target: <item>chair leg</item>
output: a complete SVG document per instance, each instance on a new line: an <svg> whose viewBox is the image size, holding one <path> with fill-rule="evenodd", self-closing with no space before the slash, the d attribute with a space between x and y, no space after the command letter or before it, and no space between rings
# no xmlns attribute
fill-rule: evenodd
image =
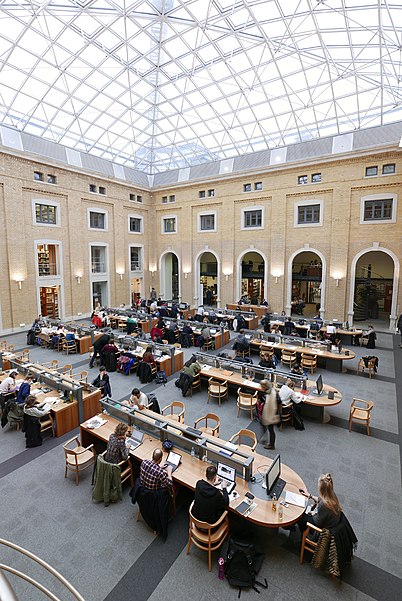
<svg viewBox="0 0 402 601"><path fill-rule="evenodd" d="M300 554L299 558L300 564L303 564L304 556L305 543L306 535L307 534L303 533L301 544Z"/></svg>
<svg viewBox="0 0 402 601"><path fill-rule="evenodd" d="M208 568L209 572L211 571L212 567L212 552L210 548L208 551Z"/></svg>
<svg viewBox="0 0 402 601"><path fill-rule="evenodd" d="M75 479L77 487L79 484L79 478L78 471L76 471Z"/></svg>
<svg viewBox="0 0 402 601"><path fill-rule="evenodd" d="M191 530L189 533L189 538L186 552L187 556L189 554L192 540L191 539Z"/></svg>

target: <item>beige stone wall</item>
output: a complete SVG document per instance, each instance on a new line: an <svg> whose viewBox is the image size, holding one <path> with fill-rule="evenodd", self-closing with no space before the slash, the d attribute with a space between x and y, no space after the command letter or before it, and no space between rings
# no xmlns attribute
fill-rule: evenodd
<svg viewBox="0 0 402 601"><path fill-rule="evenodd" d="M402 252L402 219L399 203L395 223L360 223L361 197L378 194L393 195L400 204L402 160L398 151L385 153L377 152L369 156L340 158L329 161L271 168L246 175L179 185L163 190L140 190L116 180L107 181L102 177L39 161L32 157L0 153L0 224L3 235L0 240L3 274L0 283L2 331L19 329L21 323L30 324L38 312L38 282L35 258L35 241L54 241L62 247L62 275L59 279L63 293L62 316L67 317L91 312L91 296L90 243L108 244L109 305L130 301L129 244L143 247L143 272L131 276L142 278L144 295L148 296L151 285L162 293L164 254L172 251L179 257L181 299L192 304L198 303L198 257L205 251L215 253L219 262L218 276L220 305L235 301L240 288L238 275L240 257L248 251L259 252L266 258L267 286L265 294L276 312L289 306L291 258L299 251L313 249L321 255L326 268L324 309L326 318L347 319L351 296L350 281L355 257L365 249L384 250L400 261ZM58 227L35 225L32 204L35 199L57 203L62 218ZM295 227L295 206L302 202L320 203L323 210L322 224L317 227ZM242 210L262 207L264 216L264 228L252 230L242 228ZM108 231L95 231L88 228L88 208L107 210ZM396 163L395 175L365 178L365 167L382 164ZM199 232L199 213L216 214L216 232ZM177 217L177 232L170 234L162 233L162 218L172 215ZM141 234L129 233L129 215L142 216L144 228ZM298 175L322 173L322 182L298 186ZM56 185L34 181L33 171L56 175ZM106 195L89 193L89 184L106 187ZM215 189L215 197L199 199L199 190ZM129 202L129 193L141 193L144 203ZM161 204L161 196L175 194L176 202ZM401 286L399 281L397 310L402 311ZM243 192L243 185L251 182L252 192ZM262 191L254 190L255 182L262 182ZM75 277L78 273L82 275L80 285ZM23 279L21 291L16 280ZM341 278L336 286L335 273Z"/></svg>

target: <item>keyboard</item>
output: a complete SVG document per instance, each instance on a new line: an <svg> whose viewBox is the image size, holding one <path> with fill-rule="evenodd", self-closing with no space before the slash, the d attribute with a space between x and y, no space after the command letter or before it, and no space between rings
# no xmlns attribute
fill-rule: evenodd
<svg viewBox="0 0 402 601"><path fill-rule="evenodd" d="M279 499L281 495L286 483L283 479L280 478L279 477L270 493L270 497L273 498L274 493L275 494L277 499Z"/></svg>

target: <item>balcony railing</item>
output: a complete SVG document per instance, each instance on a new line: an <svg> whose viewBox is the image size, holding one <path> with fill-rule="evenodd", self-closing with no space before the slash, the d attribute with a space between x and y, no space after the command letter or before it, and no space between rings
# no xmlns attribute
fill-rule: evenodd
<svg viewBox="0 0 402 601"><path fill-rule="evenodd" d="M104 261L92 261L91 264L91 269L92 273L106 273L106 262Z"/></svg>
<svg viewBox="0 0 402 601"><path fill-rule="evenodd" d="M57 264L55 263L40 261L38 264L38 268L39 276L51 276L58 275L57 270Z"/></svg>
<svg viewBox="0 0 402 601"><path fill-rule="evenodd" d="M142 266L140 261L131 261L130 266L130 270L131 272L135 272L142 271Z"/></svg>

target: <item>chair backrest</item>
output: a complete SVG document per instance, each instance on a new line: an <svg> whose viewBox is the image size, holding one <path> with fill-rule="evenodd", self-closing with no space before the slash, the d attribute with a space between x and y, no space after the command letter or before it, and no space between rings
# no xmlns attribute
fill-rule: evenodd
<svg viewBox="0 0 402 601"><path fill-rule="evenodd" d="M295 358L296 356L296 351L291 350L287 349L283 349L282 352L282 358Z"/></svg>
<svg viewBox="0 0 402 601"><path fill-rule="evenodd" d="M70 373L68 374L72 375L72 366L71 364L67 364L63 366L63 372L61 373L65 374Z"/></svg>
<svg viewBox="0 0 402 601"><path fill-rule="evenodd" d="M223 382L216 380L212 379L214 378L212 376L208 381L208 386L217 386L220 392L225 392L227 388L227 381L223 381Z"/></svg>
<svg viewBox="0 0 402 601"><path fill-rule="evenodd" d="M82 371L81 373L80 371L79 380L82 381L83 381L87 383L88 379L88 371Z"/></svg>
<svg viewBox="0 0 402 601"><path fill-rule="evenodd" d="M226 520L228 513L227 511L224 511L218 521L214 524L210 524L196 519L192 513L194 501L190 505L189 511L190 523L190 532L195 528L199 533L204 540L206 533L209 539L210 538L212 530L215 530L216 525L221 523Z"/></svg>
<svg viewBox="0 0 402 601"><path fill-rule="evenodd" d="M204 420L205 420L205 427L210 427L213 429L218 429L220 426L220 420L219 416L213 413L207 413L207 414L197 419L194 423L194 427L196 428L198 424ZM211 426L210 421L215 422L215 424Z"/></svg>
<svg viewBox="0 0 402 601"><path fill-rule="evenodd" d="M360 410L360 411L364 411L367 412L367 416L368 416L373 408L374 404L373 400L368 401L362 400L364 399L353 398L351 406L351 409L356 408Z"/></svg>
<svg viewBox="0 0 402 601"><path fill-rule="evenodd" d="M184 414L185 408L185 406L183 402L179 401L173 401L173 402L163 408L161 412L163 416L165 413L165 411L169 410L168 414L173 415L179 415ZM179 411L175 411L175 408L179 409L177 410Z"/></svg>
<svg viewBox="0 0 402 601"><path fill-rule="evenodd" d="M230 442L234 442L236 439L238 445L244 445L249 446L253 450L255 450L257 443L257 439L256 435L253 431L246 429L242 429L230 438Z"/></svg>
<svg viewBox="0 0 402 601"><path fill-rule="evenodd" d="M53 369L57 369L59 364L58 360L52 360L51 363L51 368Z"/></svg>

